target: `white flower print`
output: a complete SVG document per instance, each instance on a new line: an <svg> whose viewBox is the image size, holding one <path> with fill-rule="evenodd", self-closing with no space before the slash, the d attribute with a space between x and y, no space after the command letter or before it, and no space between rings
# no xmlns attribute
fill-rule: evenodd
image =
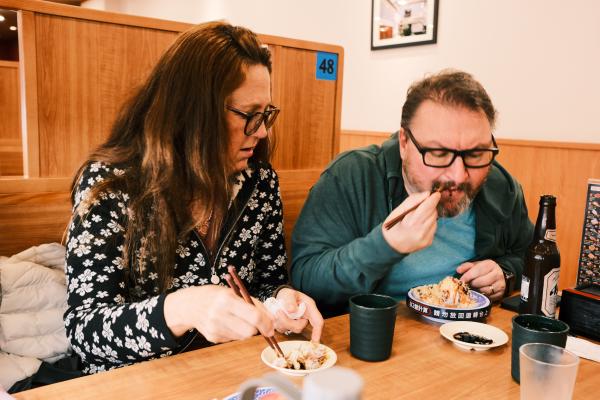
<svg viewBox="0 0 600 400"><path fill-rule="evenodd" d="M67 245L67 248L69 251L76 247L78 242L77 243L77 239L73 237L72 236Z"/></svg>
<svg viewBox="0 0 600 400"><path fill-rule="evenodd" d="M112 220L106 225L115 233L117 233L123 230L123 229L116 221Z"/></svg>
<svg viewBox="0 0 600 400"><path fill-rule="evenodd" d="M81 257L90 253L91 247L92 246L87 246L83 244L79 244L74 250L73 252L78 256Z"/></svg>
<svg viewBox="0 0 600 400"><path fill-rule="evenodd" d="M283 255L279 255L274 261L277 266L284 266L286 262L286 257Z"/></svg>
<svg viewBox="0 0 600 400"><path fill-rule="evenodd" d="M176 253L182 258L184 258L190 255L189 248L181 245L180 244L176 250Z"/></svg>
<svg viewBox="0 0 600 400"><path fill-rule="evenodd" d="M149 332L152 338L157 338L158 336L158 330L157 332L156 328L152 327L149 330Z"/></svg>
<svg viewBox="0 0 600 400"><path fill-rule="evenodd" d="M77 325L75 332L75 340L79 342L81 342L84 340L83 329L84 326L82 325Z"/></svg>
<svg viewBox="0 0 600 400"><path fill-rule="evenodd" d="M125 329L125 334L128 336L132 336L133 334L133 330L128 326L130 325L126 325L124 329Z"/></svg>
<svg viewBox="0 0 600 400"><path fill-rule="evenodd" d="M252 233L256 235L259 234L262 228L262 225L258 222L256 222L252 227L251 229Z"/></svg>
<svg viewBox="0 0 600 400"><path fill-rule="evenodd" d="M138 336L137 340L138 342L138 346L139 348L144 350L149 351L151 350L151 346L149 342L147 341L146 337L142 336Z"/></svg>
<svg viewBox="0 0 600 400"><path fill-rule="evenodd" d="M247 207L251 210L253 210L257 208L259 204L258 200L254 198L253 198L248 202Z"/></svg>
<svg viewBox="0 0 600 400"><path fill-rule="evenodd" d="M74 292L81 296L83 296L86 294L91 292L92 290L92 283L82 283L76 291Z"/></svg>
<svg viewBox="0 0 600 400"><path fill-rule="evenodd" d="M91 281L96 274L96 273L90 270L91 269L86 269L79 277L80 281L83 282Z"/></svg>
<svg viewBox="0 0 600 400"><path fill-rule="evenodd" d="M109 321L105 321L103 325L102 336L105 338L109 341L111 341L114 334L111 328L111 325Z"/></svg>
<svg viewBox="0 0 600 400"><path fill-rule="evenodd" d="M138 316L136 324L136 328L141 330L145 332L147 331L149 326L149 322L147 318L146 319L146 314L145 312L141 312Z"/></svg>
<svg viewBox="0 0 600 400"><path fill-rule="evenodd" d="M79 286L79 280L76 278L71 278L73 279L69 279L69 283L68 290L71 292L75 291Z"/></svg>
<svg viewBox="0 0 600 400"><path fill-rule="evenodd" d="M125 347L130 349L135 352L139 352L139 348L135 339L128 337L126 337L125 340Z"/></svg>
<svg viewBox="0 0 600 400"><path fill-rule="evenodd" d="M201 266L205 266L206 264L204 256L203 257L202 253L198 253L196 257L192 260L197 263Z"/></svg>
<svg viewBox="0 0 600 400"><path fill-rule="evenodd" d="M246 241L252 237L251 231L244 228L241 232L240 235L240 239L241 237L242 241Z"/></svg>
<svg viewBox="0 0 600 400"><path fill-rule="evenodd" d="M192 284L195 279L195 274L194 274L190 271L188 271L185 275L181 276L181 281L185 283L186 284Z"/></svg>

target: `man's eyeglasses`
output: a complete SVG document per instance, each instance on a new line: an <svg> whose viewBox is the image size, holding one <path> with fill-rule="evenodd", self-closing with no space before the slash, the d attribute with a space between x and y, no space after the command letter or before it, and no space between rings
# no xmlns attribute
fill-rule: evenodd
<svg viewBox="0 0 600 400"><path fill-rule="evenodd" d="M268 106L264 111L260 112L247 113L228 105L227 104L226 109L246 119L246 123L245 125L244 132L246 136L250 136L254 134L260 127L264 122L266 129L269 129L274 123L280 111L281 110L274 106Z"/></svg>
<svg viewBox="0 0 600 400"><path fill-rule="evenodd" d="M422 156L423 162L426 166L438 168L445 168L450 166L459 155L462 158L464 166L468 168L483 168L489 166L499 152L494 136L492 134L492 141L493 147L489 148L476 148L465 150L459 150L443 148L431 148L423 147L417 143L412 133L409 128L404 127L404 131L408 137Z"/></svg>

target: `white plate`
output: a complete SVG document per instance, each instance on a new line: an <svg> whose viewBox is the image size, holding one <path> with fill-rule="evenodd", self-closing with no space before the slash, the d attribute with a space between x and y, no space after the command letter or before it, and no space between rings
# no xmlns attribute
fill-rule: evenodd
<svg viewBox="0 0 600 400"><path fill-rule="evenodd" d="M302 376L329 368L335 364L337 360L337 355L332 349L326 346L321 345L325 347L327 358L320 368L309 370L300 370L278 367L272 364L276 357L275 351L269 347L264 349L261 354L261 358L264 363L270 367L275 369L285 374L293 376ZM310 345L309 341L294 340L296 341L290 341L278 342L279 346L286 355L293 350L299 349L300 347Z"/></svg>
<svg viewBox="0 0 600 400"><path fill-rule="evenodd" d="M440 332L442 336L454 343L457 347L468 350L475 350L480 351L503 345L508 342L508 337L506 333L499 329L491 325L477 322L465 321L458 321L454 322L450 322L440 326ZM454 334L459 333L460 332L467 332L471 334L478 335L492 340L492 344L476 344L464 342L454 338Z"/></svg>

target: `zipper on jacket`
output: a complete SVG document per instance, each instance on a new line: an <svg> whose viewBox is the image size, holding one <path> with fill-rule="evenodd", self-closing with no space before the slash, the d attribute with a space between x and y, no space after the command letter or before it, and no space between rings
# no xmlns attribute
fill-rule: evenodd
<svg viewBox="0 0 600 400"><path fill-rule="evenodd" d="M258 185L258 180L252 190L251 194L246 201L238 214L233 222L233 223L218 248L215 254L214 260L211 260L211 253L207 249L203 242L201 237L198 234L194 228L193 232L200 241L201 245L205 252L209 257L209 263L211 266L211 274L213 269L216 275L216 264L220 257L219 256L225 244L229 244L230 237L238 222L240 218L243 214ZM194 334L191 338L176 354L183 353L187 349L198 335L199 333L196 329Z"/></svg>

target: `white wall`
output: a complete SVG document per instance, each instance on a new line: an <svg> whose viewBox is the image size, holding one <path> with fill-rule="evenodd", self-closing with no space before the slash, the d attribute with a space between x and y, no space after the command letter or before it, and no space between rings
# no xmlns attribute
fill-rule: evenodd
<svg viewBox="0 0 600 400"><path fill-rule="evenodd" d="M475 75L487 89L500 113L496 133L497 137L580 142L600 143L600 0L440 0L437 44L375 51L370 51L371 0L103 0L94 0L83 5L120 12L195 23L213 19L223 18L261 33L342 45L345 51L342 121L342 129L356 130L393 131L399 127L401 107L409 84L425 74L449 67L463 69Z"/></svg>

